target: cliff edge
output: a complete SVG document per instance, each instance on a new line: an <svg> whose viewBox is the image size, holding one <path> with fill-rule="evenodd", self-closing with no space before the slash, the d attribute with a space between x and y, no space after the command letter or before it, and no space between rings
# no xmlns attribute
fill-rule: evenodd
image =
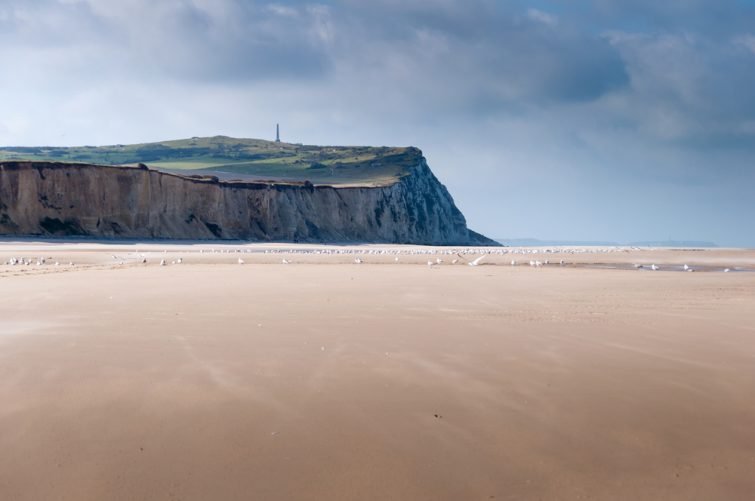
<svg viewBox="0 0 755 501"><path fill-rule="evenodd" d="M348 243L361 242L439 245L499 245L493 241L468 229L464 218L446 188L436 179L419 151L413 148L412 165L404 166L394 180L377 185L331 185L302 182L223 181L214 176L187 176L154 170L142 165L135 167L19 160L0 162L0 236L82 236L100 238L231 240Z"/></svg>

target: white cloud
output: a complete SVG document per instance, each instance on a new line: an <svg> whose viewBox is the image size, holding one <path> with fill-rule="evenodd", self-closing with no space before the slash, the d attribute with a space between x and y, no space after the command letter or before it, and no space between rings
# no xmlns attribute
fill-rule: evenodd
<svg viewBox="0 0 755 501"><path fill-rule="evenodd" d="M558 23L558 18L555 16L546 12L537 9L531 8L527 10L527 16L530 20L550 26L556 26Z"/></svg>
<svg viewBox="0 0 755 501"><path fill-rule="evenodd" d="M755 54L755 35L742 35L734 39L734 43L750 51Z"/></svg>
<svg viewBox="0 0 755 501"><path fill-rule="evenodd" d="M265 6L266 10L276 15L286 17L297 17L299 14L298 10L292 7L287 6L279 4L272 3Z"/></svg>

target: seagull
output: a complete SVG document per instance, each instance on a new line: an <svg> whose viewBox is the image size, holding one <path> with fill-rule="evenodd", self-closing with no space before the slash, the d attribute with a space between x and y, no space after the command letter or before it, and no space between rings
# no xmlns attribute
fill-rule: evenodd
<svg viewBox="0 0 755 501"><path fill-rule="evenodd" d="M689 271L691 269L686 263L685 265L684 263L683 268L685 271Z"/></svg>
<svg viewBox="0 0 755 501"><path fill-rule="evenodd" d="M177 264L182 264L182 258L178 258L176 261Z"/></svg>
<svg viewBox="0 0 755 501"><path fill-rule="evenodd" d="M285 259L282 259L282 264L286 265L289 264L289 261Z"/></svg>
<svg viewBox="0 0 755 501"><path fill-rule="evenodd" d="M160 264L160 266L165 266L166 264L165 260L163 259L161 259Z"/></svg>
<svg viewBox="0 0 755 501"><path fill-rule="evenodd" d="M244 260L240 258L239 257L237 261L238 263L238 264L242 265L244 264Z"/></svg>
<svg viewBox="0 0 755 501"><path fill-rule="evenodd" d="M726 273L729 273L731 271L730 268L728 268L724 269L725 274Z"/></svg>
<svg viewBox="0 0 755 501"><path fill-rule="evenodd" d="M452 262L453 265L457 264L459 260L457 259L453 259Z"/></svg>
<svg viewBox="0 0 755 501"><path fill-rule="evenodd" d="M358 257L354 259L354 263L357 264L362 264L363 260L360 258Z"/></svg>
<svg viewBox="0 0 755 501"><path fill-rule="evenodd" d="M510 264L512 265L510 266L515 266L517 265L517 261L516 260L512 260Z"/></svg>
<svg viewBox="0 0 755 501"><path fill-rule="evenodd" d="M478 266L480 263L485 257L485 255L482 255L471 262L467 264L470 266Z"/></svg>
<svg viewBox="0 0 755 501"><path fill-rule="evenodd" d="M659 266L658 266L654 264L651 265L651 270L655 271L659 270Z"/></svg>

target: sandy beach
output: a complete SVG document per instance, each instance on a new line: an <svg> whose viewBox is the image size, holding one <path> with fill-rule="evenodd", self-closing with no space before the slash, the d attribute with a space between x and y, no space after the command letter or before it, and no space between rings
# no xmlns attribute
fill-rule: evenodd
<svg viewBox="0 0 755 501"><path fill-rule="evenodd" d="M633 249L629 248L453 249L389 246L333 247L278 245L101 243L2 241L0 253L0 500L292 500L558 500L747 500L755 493L755 272L755 250ZM478 267L466 265L484 252L489 252ZM31 264L6 264L12 259L28 260ZM681 272L685 264L698 272Z"/></svg>

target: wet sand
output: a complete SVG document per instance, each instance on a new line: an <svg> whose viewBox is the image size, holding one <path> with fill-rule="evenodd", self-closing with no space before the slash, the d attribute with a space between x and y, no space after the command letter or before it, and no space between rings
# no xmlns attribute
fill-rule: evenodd
<svg viewBox="0 0 755 501"><path fill-rule="evenodd" d="M681 273L663 270L684 264L715 269L753 267L755 252L738 250L562 250L545 258L565 265L509 266L510 260L533 260L533 253L489 255L477 268L462 264L479 254L471 251L459 257L424 248L386 247L326 248L279 246L0 243L0 260L46 257L45 265L0 267L0 500L205 499L451 500L490 499L745 500L755 491L755 273ZM659 272L589 267L597 263L662 265ZM444 263L430 268L425 262L437 259Z"/></svg>

